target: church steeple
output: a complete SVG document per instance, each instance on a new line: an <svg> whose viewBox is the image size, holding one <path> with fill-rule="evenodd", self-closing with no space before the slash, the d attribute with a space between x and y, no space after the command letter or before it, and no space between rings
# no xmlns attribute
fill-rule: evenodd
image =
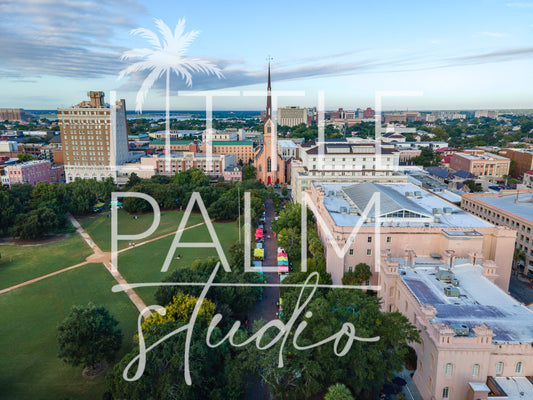
<svg viewBox="0 0 533 400"><path fill-rule="evenodd" d="M270 62L271 58L269 56L268 71L268 77L267 96L267 100L266 113L264 121L265 122L272 118L271 101L271 87L270 66Z"/></svg>

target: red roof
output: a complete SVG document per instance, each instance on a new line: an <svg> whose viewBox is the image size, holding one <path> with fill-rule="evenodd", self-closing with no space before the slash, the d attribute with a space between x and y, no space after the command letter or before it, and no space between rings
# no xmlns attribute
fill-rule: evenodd
<svg viewBox="0 0 533 400"><path fill-rule="evenodd" d="M527 170L529 171L525 171L524 174L526 174L533 175L533 170Z"/></svg>
<svg viewBox="0 0 533 400"><path fill-rule="evenodd" d="M435 151L438 152L442 152L450 151L454 151L458 150L452 147L443 147L445 148L440 148Z"/></svg>

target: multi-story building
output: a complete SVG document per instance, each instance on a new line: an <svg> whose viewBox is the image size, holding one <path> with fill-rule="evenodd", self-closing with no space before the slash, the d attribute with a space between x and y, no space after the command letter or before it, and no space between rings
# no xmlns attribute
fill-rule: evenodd
<svg viewBox="0 0 533 400"><path fill-rule="evenodd" d="M454 153L450 159L450 168L457 171L462 170L469 172L479 178L497 181L501 181L505 180L504 176L509 175L510 159L492 153L476 154L468 154L464 152L462 153Z"/></svg>
<svg viewBox="0 0 533 400"><path fill-rule="evenodd" d="M0 154L9 154L9 155L13 154L17 154L18 150L18 143L15 141L0 141Z"/></svg>
<svg viewBox="0 0 533 400"><path fill-rule="evenodd" d="M287 126L291 127L296 126L302 124L307 124L307 109L294 106L290 106L292 107L278 108L277 121L278 125L283 126Z"/></svg>
<svg viewBox="0 0 533 400"><path fill-rule="evenodd" d="M182 152L184 151L189 152L199 152L199 146L197 140L170 140L169 148L171 152L177 151ZM151 140L149 143L149 147L158 150L166 150L166 140Z"/></svg>
<svg viewBox="0 0 533 400"><path fill-rule="evenodd" d="M40 182L46 182L55 183L65 181L64 166L53 166L50 161L44 160L34 160L7 166L4 169L4 175L6 179L2 182L7 185L20 184L28 184L35 185Z"/></svg>
<svg viewBox="0 0 533 400"><path fill-rule="evenodd" d="M445 251L453 252L456 257L469 258L474 253L486 260L494 261L498 267L495 283L503 289L507 291L510 277L516 232L508 227L496 226L463 210L447 201L410 183L382 183L365 182L357 184L314 183L310 188L310 198L323 222L318 224L318 232L324 246L327 263L327 271L331 273L334 284L341 283L343 275L362 262L368 264L373 272L371 283L378 284L380 271L376 268L379 261L379 251L385 249L394 257L403 257L407 249L414 251L418 255L430 258L441 258ZM342 248L347 245L346 253L336 253L335 246ZM357 226L356 236L352 238L352 233Z"/></svg>
<svg viewBox="0 0 533 400"><path fill-rule="evenodd" d="M128 161L129 156L128 149L126 111L125 100L120 100L112 107L104 103L104 93L99 91L90 91L89 96L90 100L81 102L71 108L58 108L58 121L61 133L63 156L65 167L66 181L71 182L76 178L104 180L109 177L116 178L117 174L117 167Z"/></svg>
<svg viewBox="0 0 533 400"><path fill-rule="evenodd" d="M253 141L244 140L242 141L212 141L211 148L212 154L234 154L237 158L237 162L246 165L254 158L254 150ZM206 153L208 149L207 148L207 143L203 142L199 148L202 152Z"/></svg>
<svg viewBox="0 0 533 400"><path fill-rule="evenodd" d="M528 170L530 171L525 171L523 175L523 185L524 185L530 188L533 188L533 170Z"/></svg>
<svg viewBox="0 0 533 400"><path fill-rule="evenodd" d="M479 110L475 111L475 116L476 118L480 118L484 117L485 118L489 118L496 119L498 116L498 111L496 110Z"/></svg>
<svg viewBox="0 0 533 400"><path fill-rule="evenodd" d="M299 158L299 154L300 146L292 140L278 140L277 145L278 143L278 153L283 160L289 160L290 158L297 159Z"/></svg>
<svg viewBox="0 0 533 400"><path fill-rule="evenodd" d="M314 182L348 182L379 181L383 182L406 181L407 177L397 173L399 162L399 152L392 148L377 145L371 140L358 140L349 138L347 139L339 139L327 140L323 143L312 141L303 145L300 151L300 160L293 162L291 166L291 180L293 201L300 202L302 193Z"/></svg>
<svg viewBox="0 0 533 400"><path fill-rule="evenodd" d="M533 190L519 191L513 190L511 191L501 191L497 194L491 193L474 193L464 194L462 197L461 207L465 210L493 224L507 227L517 232L516 242L513 246L525 252L525 264L524 273L533 278Z"/></svg>
<svg viewBox="0 0 533 400"><path fill-rule="evenodd" d="M369 119L374 117L375 113L375 112L372 108L368 107L364 110L363 114L363 118L365 119Z"/></svg>
<svg viewBox="0 0 533 400"><path fill-rule="evenodd" d="M500 150L499 154L508 158L514 161L514 169L512 173L513 177L522 177L525 172L533 169L533 151L528 149L508 148Z"/></svg>
<svg viewBox="0 0 533 400"><path fill-rule="evenodd" d="M242 167L239 165L231 165L226 167L223 173L224 179L224 181L242 181L243 179L243 174Z"/></svg>
<svg viewBox="0 0 533 400"><path fill-rule="evenodd" d="M420 332L420 343L411 343L417 354L417 366L413 379L423 400L484 400L495 399L508 400L533 398L533 386L530 377L533 373L533 312L510 296L497 284L502 265L480 257L475 250L468 257L456 256L460 247L470 249L470 240L460 242L460 231L456 231L457 235L456 253L429 246L419 254L412 250L406 250L403 255L395 256L386 251L381 252L380 287L383 311L400 311ZM494 243L492 252L501 250L502 243ZM464 231L463 238L470 236L474 231Z"/></svg>
<svg viewBox="0 0 533 400"><path fill-rule="evenodd" d="M244 129L238 129L240 130L234 129L229 128L224 130L212 130L211 141L232 141L245 140L245 136ZM202 141L205 142L208 140L208 136L205 130L202 134Z"/></svg>
<svg viewBox="0 0 533 400"><path fill-rule="evenodd" d="M19 108L0 108L0 120L3 121L7 120L10 121L18 121L22 122L24 121L28 121L33 118L36 118L36 116L32 114L27 112L23 109Z"/></svg>
<svg viewBox="0 0 533 400"><path fill-rule="evenodd" d="M224 176L224 172L226 168L237 164L236 156L229 154L220 154L212 155L209 159L208 154L192 152L178 152L170 154L170 160L164 155L157 154L145 157L141 157L139 161L135 163L125 163L120 169L120 175L126 176L134 172L141 178L149 178L154 175L172 175L194 168L202 170L205 174L217 177Z"/></svg>

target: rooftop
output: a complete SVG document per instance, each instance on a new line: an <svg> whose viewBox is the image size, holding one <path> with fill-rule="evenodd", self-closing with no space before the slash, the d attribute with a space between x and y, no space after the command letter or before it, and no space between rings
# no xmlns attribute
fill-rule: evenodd
<svg viewBox="0 0 533 400"><path fill-rule="evenodd" d="M461 153L455 153L454 156L460 156L469 160L477 161L484 160L493 160L506 161L504 160L511 161L507 158L499 155L494 154L484 155L469 154Z"/></svg>
<svg viewBox="0 0 533 400"><path fill-rule="evenodd" d="M493 377L494 380L500 387L505 393L508 396L503 398L506 400L516 400L533 399L533 385L531 381L526 377Z"/></svg>
<svg viewBox="0 0 533 400"><path fill-rule="evenodd" d="M447 271L448 266L443 264L438 260L428 257L417 257L413 266L408 266L403 258L394 260L400 262L400 276L404 283L421 304L431 305L435 307L437 312L434 322L439 322L448 325L466 325L470 330L469 337L474 335L471 329L484 323L492 329L494 333L493 342L533 342L533 312L506 293L496 285L482 275L483 267L477 264L472 266L470 260L462 259L456 259L451 271L460 284L455 287L459 292L459 297L448 297L443 290L451 285L437 279L437 267L442 271Z"/></svg>
<svg viewBox="0 0 533 400"><path fill-rule="evenodd" d="M194 140L192 139L188 140L170 140L170 145L185 145L189 144L194 143ZM163 140L151 140L149 143L152 145L165 145L167 141Z"/></svg>
<svg viewBox="0 0 533 400"><path fill-rule="evenodd" d="M298 148L299 146L296 145L293 141L289 140L278 140L278 145L282 147Z"/></svg>
<svg viewBox="0 0 533 400"><path fill-rule="evenodd" d="M367 182L358 184L346 183L329 183L315 182L314 186L321 186L325 193L324 204L337 226L355 226L361 217L362 212L375 192L379 192L381 201L380 218L382 226L397 226L459 228L491 227L491 224L465 211L445 200L411 183L390 183L378 184ZM373 208L362 226L374 226L376 222L371 222L374 215ZM433 215L434 209L439 209L440 213L437 217ZM403 217L398 214L390 216L398 212L403 212ZM443 213L445 207L449 213ZM410 199L405 195L410 192Z"/></svg>
<svg viewBox="0 0 533 400"><path fill-rule="evenodd" d="M511 213L528 220L533 221L533 191L520 192L512 191L507 195L503 190L498 193L468 194L468 197L474 197L488 204L496 207L500 209ZM516 202L517 198L519 202Z"/></svg>
<svg viewBox="0 0 533 400"><path fill-rule="evenodd" d="M219 145L228 146L238 145L245 146L253 146L253 141L213 141L212 144L214 146L221 146Z"/></svg>

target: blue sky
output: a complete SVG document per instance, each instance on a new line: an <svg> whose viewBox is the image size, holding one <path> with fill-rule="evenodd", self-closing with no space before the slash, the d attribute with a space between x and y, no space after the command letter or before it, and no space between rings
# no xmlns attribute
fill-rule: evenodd
<svg viewBox="0 0 533 400"><path fill-rule="evenodd" d="M340 1L334 2L302 1L164 1L148 2L133 0L66 1L44 0L0 0L0 107L22 107L28 109L50 109L72 105L84 99L88 90L117 90L119 98L125 98L129 109L135 109L135 96L147 73L138 73L117 81L118 73L132 62L120 59L123 51L151 46L144 38L129 34L132 29L141 27L156 31L154 18L161 18L173 29L180 18L186 18L186 30L201 30L200 34L187 51L188 55L208 59L222 69L225 79L199 74L194 75L192 89L264 90L265 86L267 55L273 56L272 75L274 90L305 90L304 98L280 98L280 105L316 106L318 90L325 92L326 109L374 106L376 90L419 90L424 96L387 98L382 101L384 109L452 109L533 108L533 1L500 1L494 0L430 2L426 1ZM173 74L171 81L171 109L202 109L202 99L178 96L176 91L188 89L182 79ZM264 98L240 97L214 99L214 109L264 109ZM164 83L162 78L148 93L144 109L163 109L165 104Z"/></svg>

